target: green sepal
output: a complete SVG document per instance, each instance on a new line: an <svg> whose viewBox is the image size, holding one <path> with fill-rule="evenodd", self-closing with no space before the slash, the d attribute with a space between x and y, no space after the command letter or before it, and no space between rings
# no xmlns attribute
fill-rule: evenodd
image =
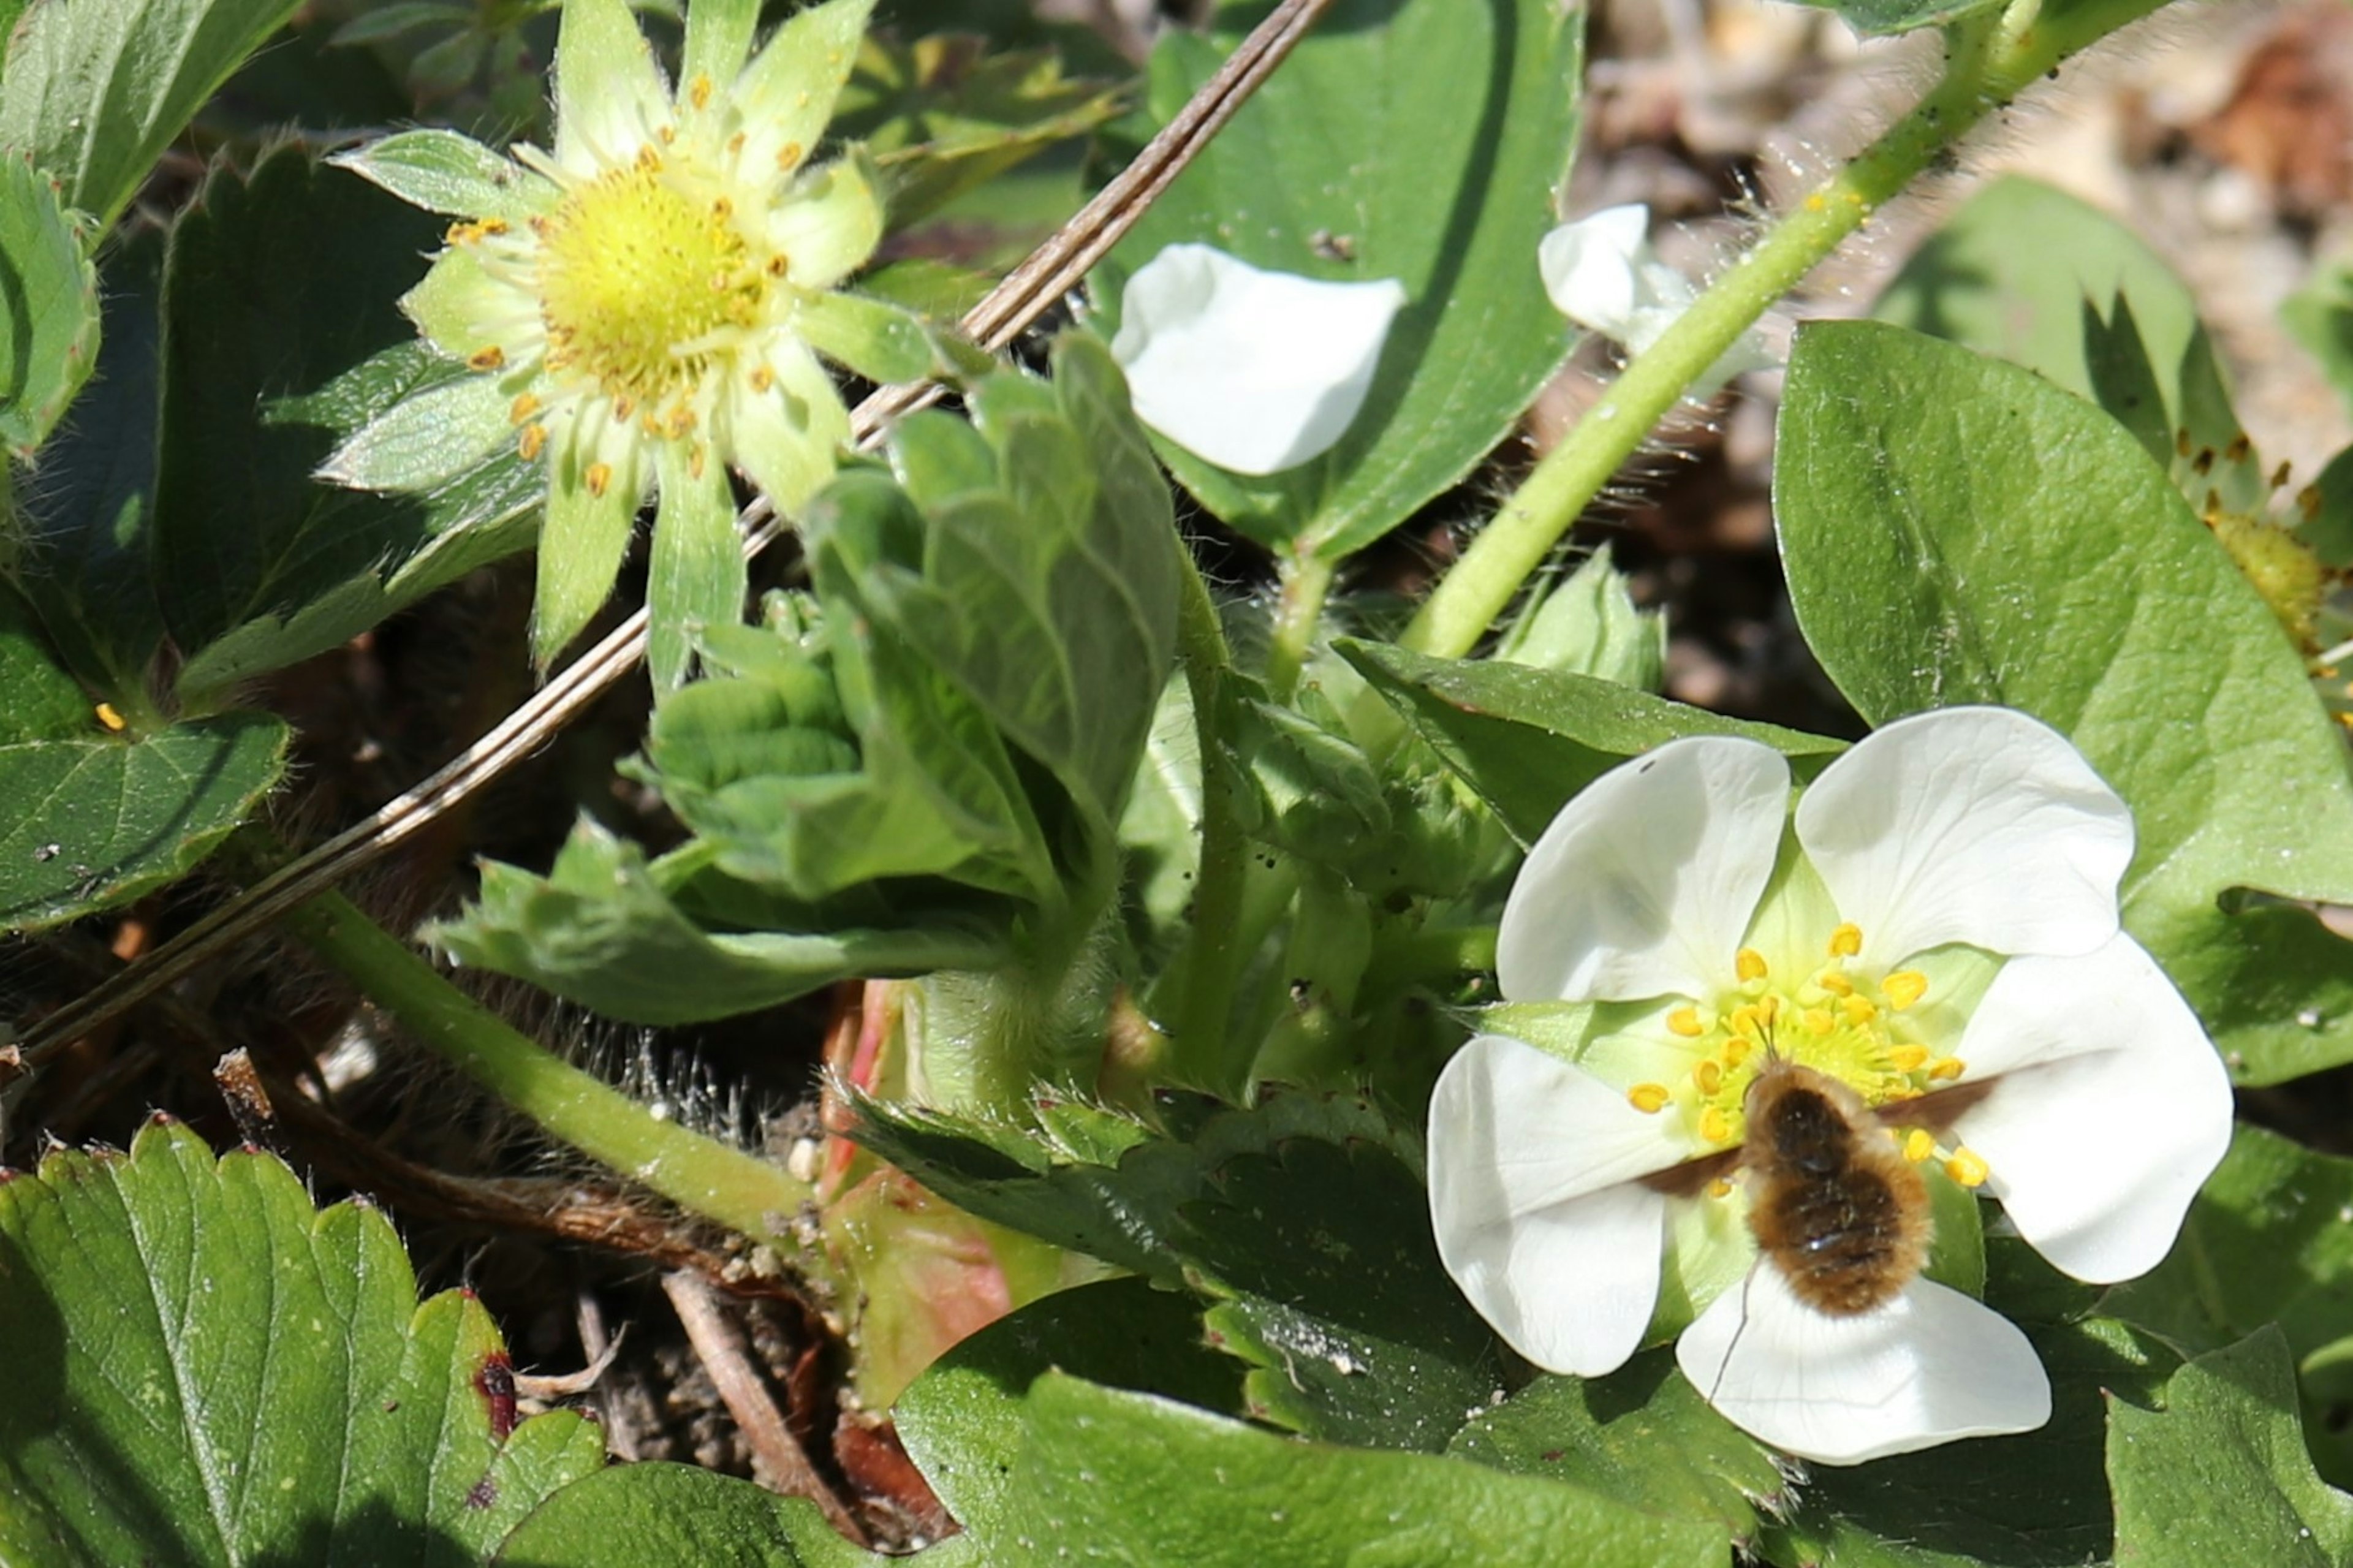
<svg viewBox="0 0 2353 1568"><path fill-rule="evenodd" d="M427 211L461 218L495 218L520 224L554 207L560 194L550 180L469 138L452 131L427 128L396 132L327 160Z"/></svg>

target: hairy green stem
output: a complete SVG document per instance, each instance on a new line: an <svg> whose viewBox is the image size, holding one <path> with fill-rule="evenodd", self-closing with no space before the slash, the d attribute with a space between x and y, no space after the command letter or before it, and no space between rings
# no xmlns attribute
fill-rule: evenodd
<svg viewBox="0 0 2353 1568"><path fill-rule="evenodd" d="M1181 577L1178 628L1179 652L1192 702L1202 771L1199 857L1192 899L1189 937L1176 962L1183 966L1168 1061L1169 1077L1238 1102L1246 1098L1256 1042L1232 1027L1238 973L1248 951L1240 938L1247 858L1235 778L1221 760L1219 718L1222 684L1232 669L1232 659L1213 599L1197 564L1188 559Z"/></svg>
<svg viewBox="0 0 2353 1568"><path fill-rule="evenodd" d="M1335 563L1307 550L1294 550L1280 557L1278 565L1281 585L1263 676L1271 695L1278 701L1290 700L1314 638L1333 581Z"/></svg>
<svg viewBox="0 0 2353 1568"><path fill-rule="evenodd" d="M668 1121L593 1076L562 1060L456 988L415 948L380 927L342 895L332 891L313 898L280 918L280 926L349 980L406 1028L551 1135L683 1207L746 1236L787 1246L803 1268L822 1269L821 1259L794 1243L792 1221L814 1194L779 1166Z"/></svg>
<svg viewBox="0 0 2353 1568"><path fill-rule="evenodd" d="M1692 385L1788 290L1983 119L2084 47L2158 6L2164 0L2092 0L2045 21L2039 0L2017 0L2008 10L1969 17L1947 28L1945 74L1916 107L1778 223L1649 349L1634 357L1606 394L1527 478L1442 580L1399 639L1409 649L1451 658L1467 655L1544 563L1586 507Z"/></svg>

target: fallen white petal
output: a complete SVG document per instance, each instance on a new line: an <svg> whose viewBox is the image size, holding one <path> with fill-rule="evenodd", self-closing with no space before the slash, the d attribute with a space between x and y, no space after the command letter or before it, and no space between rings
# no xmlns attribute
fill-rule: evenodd
<svg viewBox="0 0 2353 1568"><path fill-rule="evenodd" d="M1112 353L1126 373L1135 412L1145 424L1214 464L1238 473L1261 476L1292 468L1324 453L1342 437L1363 407L1392 319L1407 300L1398 280L1337 284L1258 268L1204 244L1168 246L1127 281Z"/></svg>
<svg viewBox="0 0 2353 1568"><path fill-rule="evenodd" d="M1698 293L1692 282L1656 256L1648 240L1649 214L1644 204L1630 204L1599 211L1553 228L1538 244L1538 268L1549 300L1569 320L1609 338L1637 355L1648 349L1694 304ZM1694 397L1706 397L1736 374L1778 363L1754 331L1746 332L1689 391Z"/></svg>
<svg viewBox="0 0 2353 1568"><path fill-rule="evenodd" d="M2049 1420L2051 1399L2048 1379L2027 1338L2010 1321L1965 1294L1917 1279L1887 1304L1871 1312L1840 1318L1819 1312L1794 1296L1777 1267L1760 1259L1744 1282L1718 1298L1678 1341L1677 1361L1691 1382L1727 1420L1778 1449L1819 1462L1846 1466L1967 1437L2031 1431Z"/></svg>
<svg viewBox="0 0 2353 1568"><path fill-rule="evenodd" d="M1550 1371L1596 1376L1618 1367L1637 1348L1656 1304L1664 1231L1665 1199L1637 1179L1677 1163L1689 1152L1675 1138L1673 1117L1643 1114L1602 1081L1517 1040L1482 1035L1469 1042L1442 1072L1430 1103L1429 1157L1431 1213L1440 1259L1473 1307L1520 1353Z"/></svg>
<svg viewBox="0 0 2353 1568"><path fill-rule="evenodd" d="M1670 742L1605 774L1567 804L1532 848L1508 897L1498 933L1498 976L1507 1000L1637 1000L1669 994L1705 998L1734 983L1734 956L1770 874L1788 807L1788 772L1780 755L1757 742L1728 737L1693 737Z"/></svg>
<svg viewBox="0 0 2353 1568"><path fill-rule="evenodd" d="M2198 1020L2146 951L2121 933L2095 952L2073 958L2019 958L2004 966L1972 1018L1959 1048L1970 1081L1993 1074L1986 1098L1954 1121L1953 1136L1987 1160L1992 1173L1989 1187L2020 1233L2054 1265L2076 1279L2105 1284L2136 1277L2160 1262L2173 1244L2189 1204L2225 1153L2232 1135L2232 1098L2227 1073Z"/></svg>
<svg viewBox="0 0 2353 1568"><path fill-rule="evenodd" d="M1799 803L1797 837L1846 918L1862 928L1863 964L1891 964L1936 945L1960 941L1997 953L2081 954L2099 947L2117 930L2117 889L2135 845L2130 811L2063 735L2021 712L1992 707L1959 707L1918 714L1883 726L1831 764Z"/></svg>

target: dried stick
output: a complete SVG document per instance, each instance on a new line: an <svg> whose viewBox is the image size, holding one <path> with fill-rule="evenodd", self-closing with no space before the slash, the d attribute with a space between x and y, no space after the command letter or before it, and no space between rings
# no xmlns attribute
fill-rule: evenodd
<svg viewBox="0 0 2353 1568"><path fill-rule="evenodd" d="M814 1502L837 1531L863 1546L867 1536L838 1496L818 1473L773 1399L765 1377L753 1363L743 1333L727 1316L715 1290L702 1276L689 1269L665 1274L662 1282L689 1338L775 1490Z"/></svg>
<svg viewBox="0 0 2353 1568"><path fill-rule="evenodd" d="M373 862L511 770L576 718L643 659L649 622L642 607L555 676L493 730L426 780L343 832L260 880L114 978L42 1020L20 1042L34 1061L190 973L249 933ZM1000 348L1083 279L1290 51L1332 0L1283 0L1127 168L964 318L961 330L992 351ZM886 419L922 406L941 394L936 384L879 388L852 413L853 434L862 446L873 442ZM746 553L756 553L782 532L785 525L764 495L745 509Z"/></svg>

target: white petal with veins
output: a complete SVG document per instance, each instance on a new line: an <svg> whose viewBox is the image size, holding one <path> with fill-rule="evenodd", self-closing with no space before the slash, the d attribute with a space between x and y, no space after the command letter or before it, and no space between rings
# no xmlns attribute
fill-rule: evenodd
<svg viewBox="0 0 2353 1568"><path fill-rule="evenodd" d="M2075 1279L2106 1284L2136 1277L2160 1262L2173 1244L2189 1204L2226 1152L2232 1132L2232 1100L2227 1072L2196 1017L2147 953L2121 933L2096 952L2074 958L2020 958L2004 966L1973 1016L1959 1047L1970 1081L1991 1075L1985 1099L1955 1121L1952 1135L1986 1159L1992 1172L1989 1186L2021 1236L2053 1264Z"/></svg>
<svg viewBox="0 0 2353 1568"><path fill-rule="evenodd" d="M1637 1179L1677 1163L1687 1154L1672 1115L1646 1115L1601 1081L1520 1041L1483 1035L1473 1039L1448 1064L1432 1096L1429 1151L1431 1213L1442 1262L1476 1310L1519 1352L1547 1370L1596 1376L1620 1365L1638 1345L1656 1304L1666 1200Z"/></svg>
<svg viewBox="0 0 2353 1568"><path fill-rule="evenodd" d="M1126 374L1136 414L1147 426L1216 465L1243 475L1271 474L1308 461L1335 445L1356 419L1367 395L1391 321L1407 297L1396 279L1339 284L1257 268L1207 245L1168 246L1128 280L1121 301L1122 320L1112 352Z"/></svg>
<svg viewBox="0 0 2353 1568"><path fill-rule="evenodd" d="M1498 938L1498 976L1508 1000L1638 1000L1667 994L1703 998L1733 983L1733 958L1771 871L1788 808L1788 772L1779 754L1757 742L1728 737L1694 737L1671 742L1597 779L1563 809L1533 847L1506 901Z"/></svg>
<svg viewBox="0 0 2353 1568"><path fill-rule="evenodd" d="M1799 801L1796 817L1798 837L1847 919L1863 931L1863 964L1893 964L1928 948L1959 941L2000 954L2091 952L2117 930L2117 889L2135 846L2130 811L2063 736L2026 714L1997 707L1962 707L1924 712L1883 726L1830 765Z"/></svg>
<svg viewBox="0 0 2353 1568"><path fill-rule="evenodd" d="M2046 1423L2052 1405L2048 1380L2030 1342L2011 1322L1964 1294L1926 1279L1915 1279L1889 1303L1870 1312L1840 1318L1822 1313L1798 1300L1777 1268L1761 1259L1743 1283L1719 1296L1678 1342L1677 1359L1687 1377L1725 1417L1776 1448L1825 1464L1850 1465L1966 1437L2031 1431Z"/></svg>

